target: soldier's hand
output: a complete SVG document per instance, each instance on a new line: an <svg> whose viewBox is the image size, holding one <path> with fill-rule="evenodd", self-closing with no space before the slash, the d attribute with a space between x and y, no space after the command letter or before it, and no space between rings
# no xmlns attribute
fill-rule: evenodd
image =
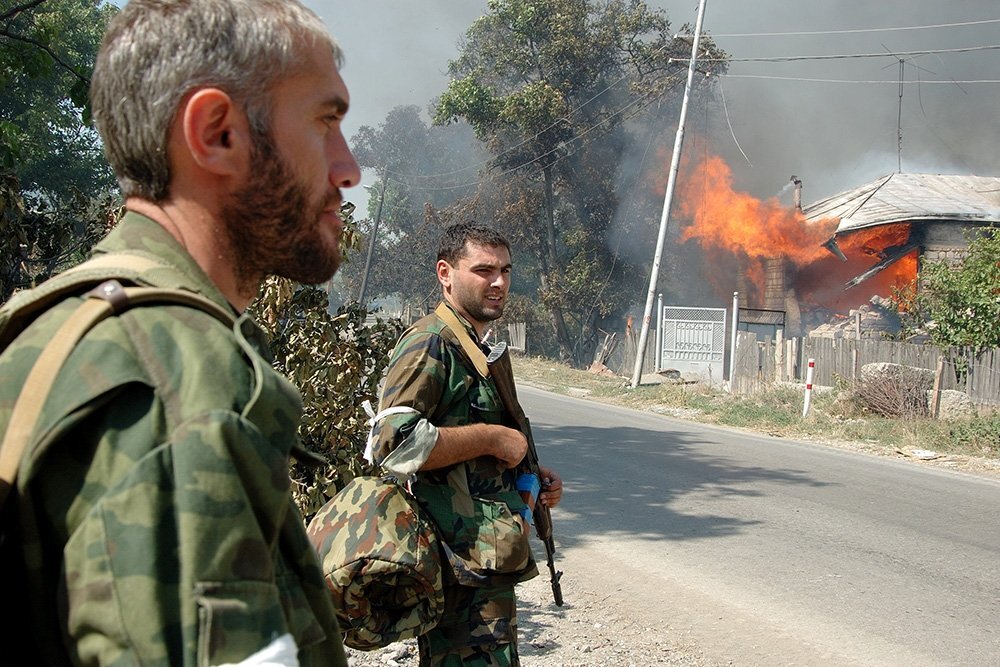
<svg viewBox="0 0 1000 667"><path fill-rule="evenodd" d="M507 468L514 468L523 460L528 448L527 439L521 431L507 427L497 426L498 432L495 444L494 456Z"/></svg>
<svg viewBox="0 0 1000 667"><path fill-rule="evenodd" d="M563 488L561 479L555 471L539 465L539 470L541 474L542 489L539 498L543 505L550 507L554 507L560 502Z"/></svg>

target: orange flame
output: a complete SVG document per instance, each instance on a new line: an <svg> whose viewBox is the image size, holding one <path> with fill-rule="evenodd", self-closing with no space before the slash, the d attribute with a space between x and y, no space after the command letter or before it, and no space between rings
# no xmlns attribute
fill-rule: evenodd
<svg viewBox="0 0 1000 667"><path fill-rule="evenodd" d="M800 298L838 309L854 308L868 301L872 295L889 296L894 288L900 288L912 283L917 274L917 255L912 252L856 287L844 292L846 282L878 262L882 251L907 242L910 230L909 224L885 225L841 235L837 242L849 261L842 262L821 245L835 233L839 220L834 218L808 222L799 210L781 204L776 197L764 200L734 190L731 170L721 158L712 155L693 168L682 171L691 175L678 185L678 218L690 220L681 230L681 241L694 240L715 258L724 253L738 259L740 275L761 294L765 276L764 260L782 257L797 268L793 281ZM719 276L707 275L709 281Z"/></svg>
<svg viewBox="0 0 1000 667"><path fill-rule="evenodd" d="M694 239L705 248L724 248L734 254L741 254L754 259L783 257L800 266L810 263L829 253L820 245L829 238L836 229L837 220L829 220L807 223L800 211L782 205L774 198L762 201L748 194L733 190L731 170L720 157L712 156L697 165L680 191L679 213L692 221L682 231L682 240Z"/></svg>

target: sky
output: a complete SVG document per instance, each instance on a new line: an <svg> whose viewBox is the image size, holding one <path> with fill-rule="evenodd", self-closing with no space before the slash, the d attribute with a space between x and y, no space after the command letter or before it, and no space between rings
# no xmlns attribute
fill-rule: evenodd
<svg viewBox="0 0 1000 667"><path fill-rule="evenodd" d="M917 55L912 51L965 49L1000 45L1000 3L992 0L804 0L707 0L704 29L735 60L718 85L720 108L689 108L689 114L708 114L707 150L722 157L732 168L735 188L760 198L790 197L786 184L793 173L803 181L802 199L805 205L897 171L1000 176L1000 48ZM353 101L344 129L350 139L361 125L379 126L391 108L412 103L424 108L447 87L447 62L457 56L459 40L471 23L486 11L486 0L305 0L323 19L347 53L343 73ZM665 9L675 31L696 20L698 0L648 0L648 6ZM740 59L883 53L873 58L747 62ZM366 193L359 187L346 195L365 211ZM668 146L673 143L677 119L663 128ZM900 100L900 59L905 82ZM362 183L372 183L376 175L367 173ZM897 129L903 127L900 150Z"/></svg>

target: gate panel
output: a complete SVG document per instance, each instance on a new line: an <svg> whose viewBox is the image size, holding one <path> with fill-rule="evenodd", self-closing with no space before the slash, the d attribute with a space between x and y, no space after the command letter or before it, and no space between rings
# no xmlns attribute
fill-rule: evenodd
<svg viewBox="0 0 1000 667"><path fill-rule="evenodd" d="M661 358L662 370L678 370L683 378L719 383L723 380L726 339L726 309L668 306L663 307L662 353Z"/></svg>

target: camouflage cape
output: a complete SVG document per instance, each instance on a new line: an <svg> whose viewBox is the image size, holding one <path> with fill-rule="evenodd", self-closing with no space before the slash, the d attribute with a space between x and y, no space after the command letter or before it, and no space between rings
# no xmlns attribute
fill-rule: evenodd
<svg viewBox="0 0 1000 667"><path fill-rule="evenodd" d="M19 471L15 491L4 508L2 564L8 619L2 626L5 664L138 664L153 666L237 663L282 638L295 641L301 666L347 664L335 615L301 517L291 498L288 462L302 408L297 390L269 366L261 330L244 315L230 329L205 312L176 304L132 308L99 324L73 349L48 396ZM187 252L157 223L131 212L94 251L98 255L126 252L153 258L162 266L140 276L139 284L190 290L229 308L224 297ZM4 431L28 369L57 328L83 300L72 295L40 315L0 354L0 432Z"/></svg>
<svg viewBox="0 0 1000 667"><path fill-rule="evenodd" d="M359 650L370 650L422 634L437 625L444 603L439 545L434 529L417 503L393 478L359 477L353 480L323 507L309 524L308 534L322 559L322 569L333 599L346 644Z"/></svg>

